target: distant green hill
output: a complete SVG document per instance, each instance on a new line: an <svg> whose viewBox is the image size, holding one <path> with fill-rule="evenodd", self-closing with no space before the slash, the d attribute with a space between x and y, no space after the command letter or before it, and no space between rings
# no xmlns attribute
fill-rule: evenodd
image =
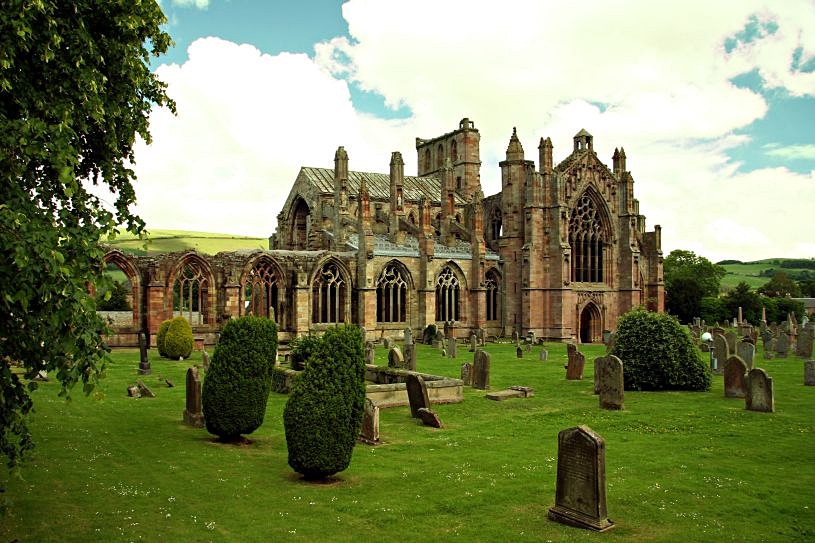
<svg viewBox="0 0 815 543"><path fill-rule="evenodd" d="M176 230L157 230L148 230L148 236L147 240L138 239L129 233L120 234L116 239L105 243L124 252L142 255L179 251L194 250L204 254L212 255L222 251L232 251L250 249L268 249L268 240L264 238L245 237L226 234L197 232Z"/></svg>
<svg viewBox="0 0 815 543"><path fill-rule="evenodd" d="M739 263L731 263L734 261L722 261L727 263L722 265L728 272L722 280L721 285L722 290L730 290L743 281L755 289L764 285L769 281L775 271L784 271L793 279L800 280L809 275L815 277L815 260L784 258L774 258L763 260Z"/></svg>

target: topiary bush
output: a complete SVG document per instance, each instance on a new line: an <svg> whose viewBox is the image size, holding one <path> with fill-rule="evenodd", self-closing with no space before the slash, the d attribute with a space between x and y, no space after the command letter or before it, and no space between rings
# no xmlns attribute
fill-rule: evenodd
<svg viewBox="0 0 815 543"><path fill-rule="evenodd" d="M643 309L636 309L625 314L619 319L615 334L614 345L610 353L623 360L624 380L625 390L681 390L700 391L709 390L711 383L711 373L708 365L704 363L687 329L681 326L676 318L668 314L650 312Z"/></svg>
<svg viewBox="0 0 815 543"><path fill-rule="evenodd" d="M328 329L317 345L304 371L294 384L283 414L289 465L307 480L323 479L347 468L351 459L353 448L359 436L362 420L365 396L364 376L365 372L363 337L360 328L349 324Z"/></svg>
<svg viewBox="0 0 815 543"><path fill-rule="evenodd" d="M217 436L223 442L236 441L243 434L249 434L258 428L263 422L272 380L271 376L277 350L277 327L273 320L261 317L245 316L227 321L216 346L203 384L202 395L202 406L207 431Z"/></svg>
<svg viewBox="0 0 815 543"><path fill-rule="evenodd" d="M290 364L292 369L299 371L304 370L306 363L321 341L319 336L307 335L297 337L290 342Z"/></svg>
<svg viewBox="0 0 815 543"><path fill-rule="evenodd" d="M156 345L160 356L166 358L167 356L165 348L165 340L167 331L171 323L172 319L168 319L160 323L156 336Z"/></svg>
<svg viewBox="0 0 815 543"><path fill-rule="evenodd" d="M180 358L187 358L190 356L194 342L192 328L188 321L183 316L178 316L171 320L166 332L163 342L165 355L168 359L176 360Z"/></svg>
<svg viewBox="0 0 815 543"><path fill-rule="evenodd" d="M423 332L423 344L431 345L436 338L437 338L438 332L437 328L435 324L430 324L426 326Z"/></svg>

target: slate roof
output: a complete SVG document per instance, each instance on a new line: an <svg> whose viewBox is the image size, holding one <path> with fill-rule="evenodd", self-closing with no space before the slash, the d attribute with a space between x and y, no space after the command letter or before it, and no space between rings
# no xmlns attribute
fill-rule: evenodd
<svg viewBox="0 0 815 543"><path fill-rule="evenodd" d="M419 248L417 238L407 234L403 245L398 245L391 242L386 234L374 234L374 256L419 257ZM437 238L434 248L434 258L447 259L472 260L471 245L468 241L458 240L454 246L449 247L441 244ZM359 247L358 234L354 233L348 236L347 244L355 250ZM487 248L485 256L486 260L499 260L499 255Z"/></svg>
<svg viewBox="0 0 815 543"><path fill-rule="evenodd" d="M404 176L403 189L403 196L406 201L418 203L423 196L432 204L441 205L441 179L433 177ZM352 171L348 171L348 178L349 194L358 195L360 185L363 178L366 182L369 194L372 200L390 200L390 174ZM334 170L329 168L301 167L300 174L315 185L318 191L324 194L334 194ZM456 192L455 197L455 205L462 206L468 203Z"/></svg>

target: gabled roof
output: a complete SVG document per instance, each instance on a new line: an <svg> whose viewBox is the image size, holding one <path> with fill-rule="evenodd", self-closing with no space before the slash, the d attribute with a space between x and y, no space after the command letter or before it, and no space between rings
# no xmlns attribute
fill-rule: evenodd
<svg viewBox="0 0 815 543"><path fill-rule="evenodd" d="M433 177L404 176L403 189L403 198L407 201L418 203L422 197L426 198L430 203L441 204L441 179ZM350 195L358 195L361 182L364 178L371 200L390 200L390 174L348 171L348 186ZM325 194L334 194L334 170L330 168L301 167L300 176L303 176L314 185L318 192ZM455 197L455 205L462 206L468 202L456 192Z"/></svg>

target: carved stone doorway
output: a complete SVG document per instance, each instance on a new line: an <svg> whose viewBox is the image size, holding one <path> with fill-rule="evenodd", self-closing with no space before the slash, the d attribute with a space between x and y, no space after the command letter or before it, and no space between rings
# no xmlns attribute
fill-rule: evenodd
<svg viewBox="0 0 815 543"><path fill-rule="evenodd" d="M585 306L580 315L579 331L580 343L593 343L601 340L602 318L599 310L595 304L590 302Z"/></svg>

